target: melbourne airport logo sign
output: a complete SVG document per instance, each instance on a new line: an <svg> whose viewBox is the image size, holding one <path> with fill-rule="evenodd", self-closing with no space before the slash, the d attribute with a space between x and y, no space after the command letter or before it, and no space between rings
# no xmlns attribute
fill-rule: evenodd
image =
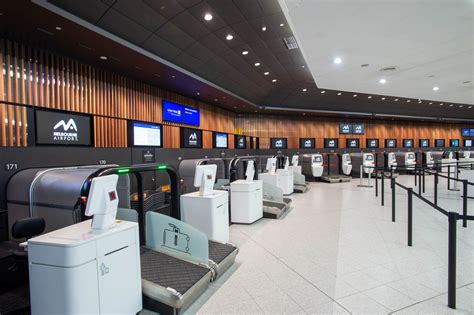
<svg viewBox="0 0 474 315"><path fill-rule="evenodd" d="M197 145L198 143L197 138L198 140L196 132L194 132L190 134L189 139L189 145Z"/></svg>
<svg viewBox="0 0 474 315"><path fill-rule="evenodd" d="M328 142L328 146L331 147L335 147L335 140L331 140Z"/></svg>
<svg viewBox="0 0 474 315"><path fill-rule="evenodd" d="M62 120L57 123L56 124L53 129L53 140L56 141L62 141L77 142L79 141L78 130L77 126L74 120L71 117L66 124L65 120Z"/></svg>
<svg viewBox="0 0 474 315"><path fill-rule="evenodd" d="M282 147L283 146L283 142L280 138L280 140L277 140L275 143L275 147Z"/></svg>
<svg viewBox="0 0 474 315"><path fill-rule="evenodd" d="M306 140L304 144L305 147L312 147L312 141L310 140Z"/></svg>
<svg viewBox="0 0 474 315"><path fill-rule="evenodd" d="M350 145L350 147L357 147L357 141L355 140L351 140Z"/></svg>

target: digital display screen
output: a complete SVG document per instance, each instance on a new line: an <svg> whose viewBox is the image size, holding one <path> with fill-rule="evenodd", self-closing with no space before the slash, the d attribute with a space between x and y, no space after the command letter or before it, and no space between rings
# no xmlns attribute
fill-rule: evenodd
<svg viewBox="0 0 474 315"><path fill-rule="evenodd" d="M385 139L385 147L388 148L396 148L397 146L397 140L395 139Z"/></svg>
<svg viewBox="0 0 474 315"><path fill-rule="evenodd" d="M424 148L428 148L430 145L430 140L428 139L420 139L419 142L419 147Z"/></svg>
<svg viewBox="0 0 474 315"><path fill-rule="evenodd" d="M133 122L133 141L132 146L145 146L162 147L162 126L157 124L152 124L137 122Z"/></svg>
<svg viewBox="0 0 474 315"><path fill-rule="evenodd" d="M367 139L366 142L367 142L366 144L367 148L378 148L379 146L379 139Z"/></svg>
<svg viewBox="0 0 474 315"><path fill-rule="evenodd" d="M36 133L36 144L55 145L68 145L89 146L92 144L91 135L91 116L61 112L37 110L35 111Z"/></svg>
<svg viewBox="0 0 474 315"><path fill-rule="evenodd" d="M311 148L311 149L315 148L315 138L300 138L300 148Z"/></svg>
<svg viewBox="0 0 474 315"><path fill-rule="evenodd" d="M225 133L214 133L214 148L225 149L229 148L228 147L228 135Z"/></svg>
<svg viewBox="0 0 474 315"><path fill-rule="evenodd" d="M414 140L412 139L403 139L403 147L406 148L413 148L414 146Z"/></svg>
<svg viewBox="0 0 474 315"><path fill-rule="evenodd" d="M360 140L358 139L346 139L346 148L359 148L360 144Z"/></svg>
<svg viewBox="0 0 474 315"><path fill-rule="evenodd" d="M450 139L450 147L459 147L460 145L459 139Z"/></svg>
<svg viewBox="0 0 474 315"><path fill-rule="evenodd" d="M246 137L244 136L239 135L235 135L234 140L234 147L238 149L245 149L246 147Z"/></svg>
<svg viewBox="0 0 474 315"><path fill-rule="evenodd" d="M271 138L271 148L274 149L286 149L287 147L287 139L285 138Z"/></svg>
<svg viewBox="0 0 474 315"><path fill-rule="evenodd" d="M189 107L184 107L184 114L183 123L185 124L197 126L200 126L200 110L198 109L193 108Z"/></svg>
<svg viewBox="0 0 474 315"><path fill-rule="evenodd" d="M200 110L193 108L174 103L169 101L163 100L163 120L177 123L181 123L190 125L199 126L200 124Z"/></svg>
<svg viewBox="0 0 474 315"><path fill-rule="evenodd" d="M202 148L202 131L197 129L183 128L181 128L181 147L184 148Z"/></svg>
<svg viewBox="0 0 474 315"><path fill-rule="evenodd" d="M352 126L351 124L341 123L340 124L339 129L339 133L342 134L352 134L353 131Z"/></svg>
<svg viewBox="0 0 474 315"><path fill-rule="evenodd" d="M324 141L324 147L327 148L338 148L338 139L334 138L325 138Z"/></svg>
<svg viewBox="0 0 474 315"><path fill-rule="evenodd" d="M364 134L365 132L365 128L364 124L353 124L352 127L353 130L353 134Z"/></svg>
<svg viewBox="0 0 474 315"><path fill-rule="evenodd" d="M464 139L464 147L472 147L473 145L473 140L471 139Z"/></svg>
<svg viewBox="0 0 474 315"><path fill-rule="evenodd" d="M443 139L436 139L435 142L435 146L438 147L445 147L445 140Z"/></svg>

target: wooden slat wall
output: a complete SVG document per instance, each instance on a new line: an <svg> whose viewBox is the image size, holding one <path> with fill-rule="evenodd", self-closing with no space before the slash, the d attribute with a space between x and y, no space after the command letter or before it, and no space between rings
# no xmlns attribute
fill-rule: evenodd
<svg viewBox="0 0 474 315"><path fill-rule="evenodd" d="M126 119L137 120L164 124L164 148L179 148L179 124L162 122L162 100L164 99L201 109L201 129L230 133L234 133L235 114L168 91L84 64L74 60L39 49L24 46L8 40L0 39L0 64L4 64L5 75L0 75L0 103L4 100L9 102L68 111L80 112L94 115L95 145L99 147L123 147L127 145L126 136ZM0 105L0 146L26 146L26 108L14 105Z"/></svg>
<svg viewBox="0 0 474 315"><path fill-rule="evenodd" d="M299 148L299 138L310 137L316 138L316 147L323 148L323 138L339 138L340 147L345 148L346 138L360 138L361 148L365 148L367 138L376 138L380 139L380 145L383 146L383 139L390 138L398 139L398 145L401 145L403 139L414 139L417 147L419 139L431 139L431 145L434 145L434 139L462 139L461 132L461 128L468 127L473 128L473 125L469 125L438 123L385 122L376 122L369 120L358 120L352 122L365 124L365 135L339 135L339 124L347 121L330 118L303 118L276 116L239 115L236 119L235 128L247 135L260 137L260 148L264 149L270 147L270 137L284 137L288 138L288 148Z"/></svg>

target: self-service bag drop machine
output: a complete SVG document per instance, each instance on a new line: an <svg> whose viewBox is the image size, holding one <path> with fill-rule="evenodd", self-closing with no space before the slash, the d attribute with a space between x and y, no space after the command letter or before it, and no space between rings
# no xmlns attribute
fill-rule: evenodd
<svg viewBox="0 0 474 315"><path fill-rule="evenodd" d="M311 179L313 180L322 176L324 168L323 163L323 155L318 153L319 154L304 154L300 157L302 157L302 172L306 177L307 179Z"/></svg>
<svg viewBox="0 0 474 315"><path fill-rule="evenodd" d="M309 190L309 184L306 182L305 177L306 176L302 175L302 169L300 164L299 166L299 156L297 155L293 155L292 158L292 162L290 166L289 165L289 169L293 171L294 185L294 192L299 193L303 193Z"/></svg>
<svg viewBox="0 0 474 315"><path fill-rule="evenodd" d="M375 158L373 153L364 153L358 152L356 153L351 153L351 159L353 167L352 171L352 175L355 176L360 176L360 171L362 165L362 167L363 174L371 174L374 172L375 164Z"/></svg>

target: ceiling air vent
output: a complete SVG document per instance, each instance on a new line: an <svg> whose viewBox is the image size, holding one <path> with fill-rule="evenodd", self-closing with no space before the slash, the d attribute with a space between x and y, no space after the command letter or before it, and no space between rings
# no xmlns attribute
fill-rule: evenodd
<svg viewBox="0 0 474 315"><path fill-rule="evenodd" d="M283 40L286 46L289 50L296 49L298 48L298 45L294 36L290 36L290 37L283 38Z"/></svg>
<svg viewBox="0 0 474 315"><path fill-rule="evenodd" d="M396 66L387 66L389 67L384 67L379 70L382 72L389 72L397 70L399 68Z"/></svg>

